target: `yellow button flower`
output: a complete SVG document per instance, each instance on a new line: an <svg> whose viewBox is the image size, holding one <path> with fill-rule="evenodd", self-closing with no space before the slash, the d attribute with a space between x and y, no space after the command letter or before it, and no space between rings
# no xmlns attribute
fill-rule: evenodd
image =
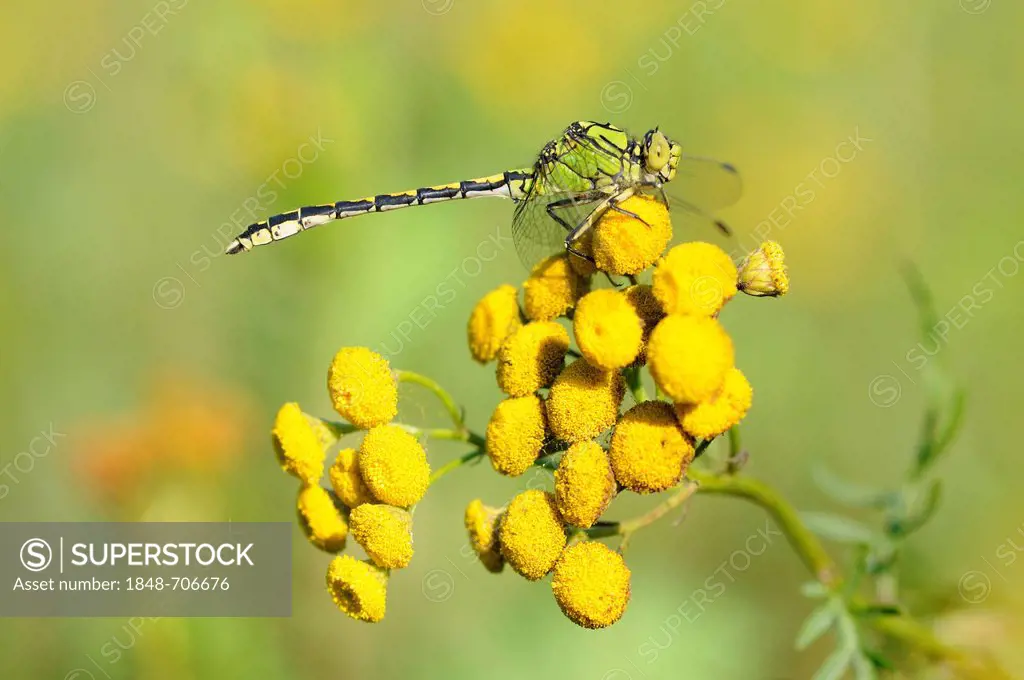
<svg viewBox="0 0 1024 680"><path fill-rule="evenodd" d="M720 248L709 243L691 242L673 247L658 264L653 277L653 290L664 311L669 314L687 314L709 316L716 315L737 292L737 268L728 255Z"/></svg>
<svg viewBox="0 0 1024 680"><path fill-rule="evenodd" d="M504 565L504 559L501 554L498 539L499 528L503 510L484 505L481 500L477 499L469 503L466 509L464 519L471 545L482 563L490 572L497 573L502 572Z"/></svg>
<svg viewBox="0 0 1024 680"><path fill-rule="evenodd" d="M354 449L346 448L340 451L334 463L329 470L329 475L332 486L339 499L349 508L355 508L364 503L371 503L376 501L362 479L358 463L358 454Z"/></svg>
<svg viewBox="0 0 1024 680"><path fill-rule="evenodd" d="M672 229L668 209L661 201L651 196L637 195L627 199L619 206L624 210L637 215L640 219L613 209L606 211L596 225L593 243L593 256L598 269L614 275L636 275L651 266L661 255L672 238Z"/></svg>
<svg viewBox="0 0 1024 680"><path fill-rule="evenodd" d="M639 353L643 338L643 324L635 309L625 295L611 289L602 289L587 294L578 302L573 321L574 334L580 350L590 363L607 370L614 370L630 364Z"/></svg>
<svg viewBox="0 0 1024 680"><path fill-rule="evenodd" d="M502 343L513 332L521 326L520 314L516 289L509 285L504 285L486 294L477 304L472 311L468 326L468 342L473 359L481 363L486 363L495 359Z"/></svg>
<svg viewBox="0 0 1024 680"><path fill-rule="evenodd" d="M653 292L652 285L639 284L627 287L623 293L642 323L643 329L642 344L635 363L644 364L647 360L647 343L651 333L658 323L666 316Z"/></svg>
<svg viewBox="0 0 1024 680"><path fill-rule="evenodd" d="M625 382L617 371L607 371L593 365L581 358L569 365L555 380L546 403L549 428L555 436L564 441L571 443L594 439L614 424L625 392Z"/></svg>
<svg viewBox="0 0 1024 680"><path fill-rule="evenodd" d="M342 510L336 506L329 493L318 485L306 485L301 488L297 501L297 508L299 521L309 541L315 546L327 552L338 552L344 548L348 531L348 524Z"/></svg>
<svg viewBox="0 0 1024 680"><path fill-rule="evenodd" d="M586 441L572 445L564 454L555 473L555 494L557 507L561 516L566 523L582 528L589 528L597 521L607 508L616 493L616 485L607 453L594 441Z"/></svg>
<svg viewBox="0 0 1024 680"><path fill-rule="evenodd" d="M500 402L492 415L486 431L486 450L493 467L499 473L510 476L519 476L532 466L540 453L546 434L546 416L543 404L540 398L532 394L527 396L510 398Z"/></svg>
<svg viewBox="0 0 1024 680"><path fill-rule="evenodd" d="M352 534L355 539L377 566L388 569L399 569L408 566L413 554L412 540L412 518L408 511L387 505L365 503L352 510L350 520Z"/></svg>
<svg viewBox="0 0 1024 680"><path fill-rule="evenodd" d="M590 260L570 252L568 258L571 266L578 275L587 279L597 271L595 264ZM575 241L572 248L586 256L593 257L593 239L595 229L591 228Z"/></svg>
<svg viewBox="0 0 1024 680"><path fill-rule="evenodd" d="M340 610L354 619L373 623L378 622L384 618L386 607L387 581L387 573L368 561L361 561L346 555L337 557L331 561L327 574L327 585L333 600Z"/></svg>
<svg viewBox="0 0 1024 680"><path fill-rule="evenodd" d="M512 500L502 518L500 529L500 542L502 554L515 571L530 580L538 580L551 570L566 544L565 528L555 505L554 496L550 493L535 489L520 493Z"/></svg>
<svg viewBox="0 0 1024 680"><path fill-rule="evenodd" d="M378 354L364 347L350 347L341 349L335 356L328 371L328 388L334 407L341 416L357 427L365 429L390 422L397 413L397 385L387 361Z"/></svg>
<svg viewBox="0 0 1024 680"><path fill-rule="evenodd" d="M552 588L556 601L565 615L575 623L583 627L594 629L610 626L621 618L630 598L630 572L621 555L600 542L584 541L571 546L564 551L555 567Z"/></svg>
<svg viewBox="0 0 1024 680"><path fill-rule="evenodd" d="M569 346L569 337L565 328L554 322L531 322L520 328L507 338L498 355L497 380L499 388L507 394L514 397L526 396L543 387L549 386L563 366L564 358Z"/></svg>
<svg viewBox="0 0 1024 680"><path fill-rule="evenodd" d="M648 345L649 368L653 377L662 390L676 402L687 403L697 403L711 399L720 391L727 372L734 364L734 351L732 341L717 320L710 317L670 315L660 322L652 333Z"/></svg>
<svg viewBox="0 0 1024 680"><path fill-rule="evenodd" d="M683 429L693 437L712 438L725 432L742 420L752 403L752 388L742 372L734 368L727 373L720 395L707 401L689 405L676 405L676 412Z"/></svg>
<svg viewBox="0 0 1024 680"><path fill-rule="evenodd" d="M381 426L370 429L359 448L358 463L362 478L371 494L382 503L407 508L420 500L426 491L429 484L430 470L424 450L417 439L397 426Z"/></svg>
<svg viewBox="0 0 1024 680"><path fill-rule="evenodd" d="M789 291L789 280L787 270L784 261L784 253L780 245L774 242L768 241L761 244L759 248L748 255L740 265L739 278L739 289L745 293L754 296L783 296Z"/></svg>
<svg viewBox="0 0 1024 680"><path fill-rule="evenodd" d="M674 486L681 480L688 465L695 453L693 443L684 433L677 421L671 405L660 401L647 401L633 407L622 416L613 433L609 455L615 479L622 486L637 493L661 492Z"/></svg>
<svg viewBox="0 0 1024 680"><path fill-rule="evenodd" d="M324 438L321 432L326 429L321 422L304 414L297 403L285 403L278 412L272 429L272 441L282 468L288 473L296 477L306 484L317 484L323 473L325 455Z"/></svg>
<svg viewBox="0 0 1024 680"><path fill-rule="evenodd" d="M551 321L572 309L579 297L588 291L588 282L571 267L567 255L563 253L548 257L534 267L524 285L524 310L528 319L535 321Z"/></svg>

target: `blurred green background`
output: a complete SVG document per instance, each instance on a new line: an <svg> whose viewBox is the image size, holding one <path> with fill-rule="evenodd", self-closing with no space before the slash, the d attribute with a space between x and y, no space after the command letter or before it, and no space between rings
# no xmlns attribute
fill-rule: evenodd
<svg viewBox="0 0 1024 680"><path fill-rule="evenodd" d="M575 119L609 120L639 133L658 125L692 152L731 161L744 173L745 197L722 215L738 230L734 248L752 249L758 231L784 244L794 288L784 300L737 299L723 317L757 395L744 429L755 473L808 509L834 509L810 478L816 463L868 482L898 479L912 454L924 400L914 313L897 271L911 257L933 286L939 312L956 318L945 337L923 347L964 383L970 396L965 430L941 468L948 492L938 518L911 542L904 566L906 598L955 641L994 647L1009 667L1024 673L1019 619L1024 609L1024 567L995 557L1009 539L1024 547L1024 506L1018 433L1022 283L1021 168L1024 5L998 0L832 3L723 0L605 4L568 0L327 2L327 0L8 3L0 30L0 381L4 522L119 519L292 520L295 486L278 468L267 437L273 414L284 400L328 416L325 368L339 346L361 344L389 354L393 365L433 375L452 391L481 430L499 396L490 371L471 362L464 340L465 320L478 297L502 282L520 283L525 273L508 241L492 261L481 261L477 246L509 231L510 204L476 200L337 224L237 259L219 256L227 239L251 221L292 207L471 177L529 164L542 144ZM671 618L766 520L758 509L720 499L698 498L681 524L666 522L638 536L631 547L632 601L623 621L600 633L578 629L559 613L546 584L490 575L464 553L463 508L475 496L498 505L532 480L499 478L486 465L458 471L431 490L416 515L416 559L391 579L387 619L377 627L359 624L338 613L322 586L327 559L294 533L294 607L291 619L148 620L137 633L122 619L0 621L0 675L6 678L594 678L806 678L829 650L825 641L798 655L791 641L812 604L796 592L806 574L779 538L691 622ZM403 418L436 423L441 415L428 397L403 393ZM957 585L972 570L986 574L992 591L978 604L963 599ZM37 434L51 430L55 443L44 456L18 458ZM431 315L419 308L445 281L457 295ZM432 446L434 465L461 453L455 446Z"/></svg>

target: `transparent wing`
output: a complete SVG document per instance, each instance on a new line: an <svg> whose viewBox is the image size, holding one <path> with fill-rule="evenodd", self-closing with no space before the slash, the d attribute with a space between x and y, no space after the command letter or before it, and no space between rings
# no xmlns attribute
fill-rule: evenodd
<svg viewBox="0 0 1024 680"><path fill-rule="evenodd" d="M717 211L736 203L742 194L742 181L738 172L732 165L709 158L693 156L683 156L678 163L676 177L666 187L667 193L672 200L692 211L712 215Z"/></svg>
<svg viewBox="0 0 1024 680"><path fill-rule="evenodd" d="M679 163L676 176L673 181L665 186L665 193L673 211L674 233L673 242L697 239L707 240L717 232L727 235L733 234L733 229L715 215L717 211L736 203L742 194L742 181L738 172L732 165L710 158L691 156L684 156Z"/></svg>
<svg viewBox="0 0 1024 680"><path fill-rule="evenodd" d="M565 250L565 240L571 227L580 223L591 213L604 195L575 192L536 193L532 192L517 205L512 222L512 232L517 252L523 265L529 270L542 259ZM551 217L552 212L563 221Z"/></svg>

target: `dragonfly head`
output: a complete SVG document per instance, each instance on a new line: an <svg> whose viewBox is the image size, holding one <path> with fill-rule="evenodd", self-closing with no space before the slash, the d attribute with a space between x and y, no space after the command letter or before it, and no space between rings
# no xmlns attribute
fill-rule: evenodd
<svg viewBox="0 0 1024 680"><path fill-rule="evenodd" d="M662 184L668 182L674 177L678 163L682 155L682 146L671 140L656 128L645 134L643 145L643 162L650 180Z"/></svg>

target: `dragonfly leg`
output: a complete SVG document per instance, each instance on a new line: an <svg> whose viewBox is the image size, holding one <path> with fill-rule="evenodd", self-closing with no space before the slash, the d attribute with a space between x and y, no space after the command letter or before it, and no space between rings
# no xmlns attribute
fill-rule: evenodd
<svg viewBox="0 0 1024 680"><path fill-rule="evenodd" d="M594 201L606 196L604 192L595 190L574 196L553 201L545 207L546 211L550 217L560 224L567 231L573 231L575 227L555 212L558 209L569 207L581 202L585 203Z"/></svg>

